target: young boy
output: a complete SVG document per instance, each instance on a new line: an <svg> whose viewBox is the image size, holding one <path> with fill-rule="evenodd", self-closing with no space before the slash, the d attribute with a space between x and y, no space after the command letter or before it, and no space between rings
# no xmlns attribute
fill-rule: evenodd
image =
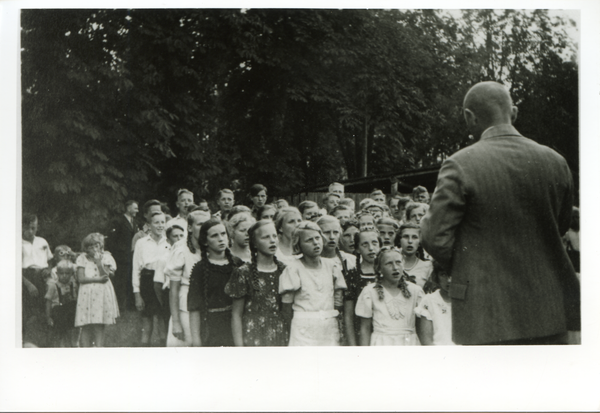
<svg viewBox="0 0 600 413"><path fill-rule="evenodd" d="M333 193L327 193L323 198L323 207L327 210L327 214L331 214L334 208L338 206L340 198L341 197L337 194Z"/></svg>
<svg viewBox="0 0 600 413"><path fill-rule="evenodd" d="M173 226L173 225L177 225L184 229L184 238L188 237L187 236L187 223L188 207L193 204L194 201L192 192L186 189L180 189L177 193L177 200L176 205L179 211L177 216L171 219L166 223L165 230Z"/></svg>
<svg viewBox="0 0 600 413"><path fill-rule="evenodd" d="M52 347L72 347L72 331L74 330L75 314L77 299L77 285L74 278L76 266L68 260L63 260L58 263L56 268L58 280L51 280L48 284L48 290L45 295L46 305L46 317L47 323L50 327L51 343Z"/></svg>
<svg viewBox="0 0 600 413"><path fill-rule="evenodd" d="M217 217L223 220L227 220L232 208L234 204L234 195L232 190L228 189L221 189L217 195L217 204L220 210L212 216Z"/></svg>

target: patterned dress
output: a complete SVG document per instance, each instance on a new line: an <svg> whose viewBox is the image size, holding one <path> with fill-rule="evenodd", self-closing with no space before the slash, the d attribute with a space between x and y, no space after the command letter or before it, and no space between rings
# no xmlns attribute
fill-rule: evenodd
<svg viewBox="0 0 600 413"><path fill-rule="evenodd" d="M79 327L90 324L116 324L116 319L119 315L119 311L115 292L112 284L110 280L105 283L88 283L80 285L78 295L75 319L75 327ZM100 277L98 268L95 263L87 258L86 254L81 254L76 261L76 266L84 268L86 277ZM105 251L102 260L104 266L110 273L116 271L116 264L114 259L111 254Z"/></svg>
<svg viewBox="0 0 600 413"><path fill-rule="evenodd" d="M352 301L355 305L364 287L376 281L376 273L368 274L364 274L356 268L350 270L346 281L348 288L345 292L344 297L344 301ZM360 335L361 318L354 313L354 325L355 337L358 339Z"/></svg>
<svg viewBox="0 0 600 413"><path fill-rule="evenodd" d="M225 288L225 292L234 299L245 298L242 321L244 346L287 346L289 337L289 328L281 313L281 300L278 293L279 287L279 278L285 265L280 264L277 270L271 272L253 271L251 264L246 264L233 271L231 278Z"/></svg>

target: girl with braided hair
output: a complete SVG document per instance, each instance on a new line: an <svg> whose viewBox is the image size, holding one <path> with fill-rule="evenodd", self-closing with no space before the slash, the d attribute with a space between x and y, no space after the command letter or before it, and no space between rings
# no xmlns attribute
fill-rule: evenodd
<svg viewBox="0 0 600 413"><path fill-rule="evenodd" d="M347 278L347 282L348 288L345 292L344 299L344 313L345 329L348 345L354 346L357 345L357 338L360 334L360 328L361 324L360 317L356 316L355 311L355 304L364 287L371 283L375 282L376 278L374 267L374 261L382 246L382 242L377 230L371 229L356 233L354 243L357 247L356 258L356 268L350 271Z"/></svg>
<svg viewBox="0 0 600 413"><path fill-rule="evenodd" d="M383 247L377 256L374 263L374 268L377 274L375 283L367 285L362 291L358 299L355 310L356 315L361 316L360 345L392 345L401 346L420 345L419 339L415 331L415 309L419 304L424 295L422 288L417 285L407 281L403 273L402 256L401 251L394 247Z"/></svg>
<svg viewBox="0 0 600 413"><path fill-rule="evenodd" d="M231 327L235 346L287 346L289 332L281 311L281 300L278 294L279 286L279 277L286 266L275 258L278 244L278 239L275 226L271 220L260 220L249 229L250 247L252 254L252 261L234 269L230 279L225 288L226 294L233 298L232 317Z"/></svg>
<svg viewBox="0 0 600 413"><path fill-rule="evenodd" d="M232 298L225 293L225 287L231 276L233 270L243 264L242 260L232 255L228 247L229 240L225 226L219 218L213 218L203 223L200 229L198 243L201 250L201 260L194 267L190 276L190 283L187 304L190 315L190 324L193 346L217 347L234 345L231 326L231 320Z"/></svg>
<svg viewBox="0 0 600 413"><path fill-rule="evenodd" d="M323 235L319 226L313 222L305 221L298 225L293 234L293 242L296 253L302 253L302 257L291 263L285 269L280 277L279 288L279 293L283 294L282 301L284 314L291 315L293 309L289 346L338 346L340 334L336 318L343 305L343 292L347 287L340 267L333 260L321 258L321 254L323 247Z"/></svg>
<svg viewBox="0 0 600 413"><path fill-rule="evenodd" d="M164 270L165 279L169 284L169 304L171 317L169 321L167 337L167 347L188 347L192 345L192 341L187 300L192 268L200 259L199 236L201 225L210 218L210 212L204 211L197 207L188 213L187 219L188 225L187 238L177 241L171 248Z"/></svg>

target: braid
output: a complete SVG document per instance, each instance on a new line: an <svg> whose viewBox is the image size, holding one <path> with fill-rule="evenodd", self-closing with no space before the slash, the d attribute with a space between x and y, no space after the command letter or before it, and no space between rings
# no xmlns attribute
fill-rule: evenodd
<svg viewBox="0 0 600 413"><path fill-rule="evenodd" d="M381 283L381 279L380 275L378 275L377 274L374 288L377 292L379 301L383 301L384 299L384 294L383 287Z"/></svg>
<svg viewBox="0 0 600 413"><path fill-rule="evenodd" d="M398 286L400 289L404 297L408 299L409 298L411 297L411 294L408 288L408 286L406 282L406 278L403 274L403 276L401 276Z"/></svg>
<svg viewBox="0 0 600 413"><path fill-rule="evenodd" d="M357 274L360 276L362 275L361 261L361 257L360 253L356 252L355 251L356 263Z"/></svg>
<svg viewBox="0 0 600 413"><path fill-rule="evenodd" d="M209 335L208 316L208 275L209 267L208 254L206 248L201 248L201 255L202 257L200 263L202 265L201 269L202 285L203 300L202 301L200 310L201 324L201 336L202 342L206 345L205 339L206 341Z"/></svg>
<svg viewBox="0 0 600 413"><path fill-rule="evenodd" d="M192 239L193 235L191 231L189 231L187 237L187 245L191 253L192 252L194 254L196 253L196 249L193 244Z"/></svg>
<svg viewBox="0 0 600 413"><path fill-rule="evenodd" d="M343 257L341 253L339 248L336 245L335 251L336 255L339 259L342 265L342 272L345 280L346 278L347 280L348 271L346 261Z"/></svg>
<svg viewBox="0 0 600 413"><path fill-rule="evenodd" d="M254 293L254 291L259 291L260 287L258 275L257 259L257 255L256 251L251 251L251 263L250 267L251 273L251 281L252 287L250 290L252 296Z"/></svg>
<svg viewBox="0 0 600 413"><path fill-rule="evenodd" d="M277 271L281 273L285 269L286 265L278 260L274 254L273 259L274 262L277 266Z"/></svg>
<svg viewBox="0 0 600 413"><path fill-rule="evenodd" d="M230 265L231 264L234 268L235 266L235 262L232 254L229 248L226 248L225 251L225 255Z"/></svg>

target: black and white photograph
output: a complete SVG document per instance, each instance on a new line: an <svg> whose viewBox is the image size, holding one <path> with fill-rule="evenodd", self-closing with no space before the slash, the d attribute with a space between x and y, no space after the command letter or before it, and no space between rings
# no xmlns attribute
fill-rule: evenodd
<svg viewBox="0 0 600 413"><path fill-rule="evenodd" d="M468 4L295 5L114 3L86 5L16 1L3 4L2 55L11 55L10 64L2 64L6 133L7 217L15 226L5 252L10 264L2 301L6 319L0 359L0 411L97 411L253 411L600 410L600 370L597 290L600 286L592 266L597 213L599 70L597 45L600 4L592 2L526 2L494 5Z"/></svg>

